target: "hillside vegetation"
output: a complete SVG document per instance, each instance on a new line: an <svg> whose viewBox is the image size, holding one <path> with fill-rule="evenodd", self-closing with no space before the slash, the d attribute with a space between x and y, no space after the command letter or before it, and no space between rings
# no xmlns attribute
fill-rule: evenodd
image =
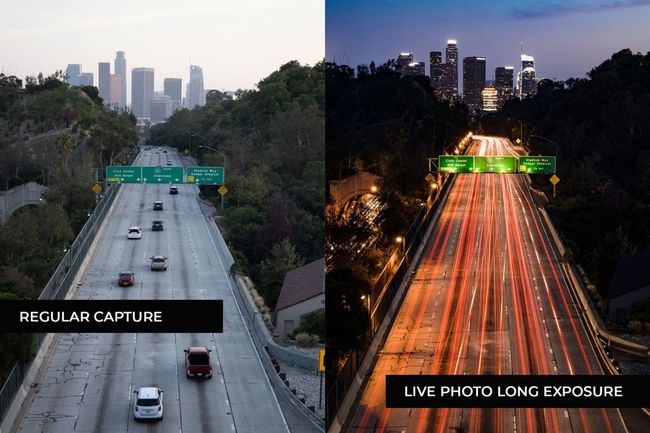
<svg viewBox="0 0 650 433"><path fill-rule="evenodd" d="M323 257L324 210L324 67L323 63L310 67L292 60L259 82L257 90L238 91L234 99L218 91L209 92L205 106L178 111L163 124L152 127L149 144L173 146L198 158L202 165L223 166L225 161L225 185L228 190L218 221L236 259L235 270L250 274L269 307L274 309L286 271ZM220 204L215 187L202 187L203 197L214 199L218 209Z"/></svg>
<svg viewBox="0 0 650 433"><path fill-rule="evenodd" d="M64 248L72 242L95 205L95 197L91 189L94 182L95 168L102 168L111 161L126 161L136 144L135 120L129 113L105 110L95 87L71 88L62 81L62 74L58 72L50 76L27 77L24 84L17 77L0 74L0 185L4 190L33 180L48 187L43 205L20 208L0 228L0 299L37 299L63 255ZM31 338L25 335L3 334L0 339L0 380L17 360L26 361L31 357Z"/></svg>
<svg viewBox="0 0 650 433"><path fill-rule="evenodd" d="M626 48L590 71L587 79L568 79L565 84L546 80L540 83L538 96L508 103L500 114L482 121L489 132L510 136L520 136L519 128L523 126L524 142L528 142L533 154L555 155L557 142L558 176L561 180L557 187L557 196L553 200L551 186L546 175L533 176L536 187L543 189L551 200L549 210L570 249L569 260L583 266L603 297L607 295L616 265L621 257L650 248L650 124L650 54L634 54ZM523 120L524 124L507 118Z"/></svg>

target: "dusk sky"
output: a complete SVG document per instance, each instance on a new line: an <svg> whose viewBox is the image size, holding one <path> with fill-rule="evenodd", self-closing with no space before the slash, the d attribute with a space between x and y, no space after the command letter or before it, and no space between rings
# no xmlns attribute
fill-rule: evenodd
<svg viewBox="0 0 650 433"><path fill-rule="evenodd" d="M524 52L535 57L536 74L538 78L565 79L572 77L585 77L586 73L620 49L627 48L644 54L650 51L650 0L502 0L480 1L448 0L326 0L326 59L354 67L374 60L377 64L396 57L401 52L412 52L416 61L424 61L429 75L429 51L440 51L444 53L448 39L457 39L459 51L459 72L462 72L462 58L472 56L486 56L486 79L493 80L496 66L514 66L516 73L520 65L521 41L524 45ZM462 74L458 79L462 86Z"/></svg>
<svg viewBox="0 0 650 433"><path fill-rule="evenodd" d="M15 75L22 79L27 75L50 74L59 69L65 70L68 63L81 63L83 72L92 72L97 86L98 62L110 62L112 74L116 50L126 51L128 94L130 100L130 70L135 67L153 67L155 71L155 90L162 90L164 77L179 77L183 79L183 93L189 77L189 63L203 67L205 88L222 90L253 89L256 83L288 61L295 60L312 65L324 58L324 0L194 0L190 2L178 0L121 0L101 1L73 0L33 0L29 1L0 0L0 68L6 75Z"/></svg>

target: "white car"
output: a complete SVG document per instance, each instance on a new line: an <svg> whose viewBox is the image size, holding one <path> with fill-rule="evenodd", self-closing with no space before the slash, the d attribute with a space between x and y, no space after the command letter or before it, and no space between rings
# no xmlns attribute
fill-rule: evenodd
<svg viewBox="0 0 650 433"><path fill-rule="evenodd" d="M128 239L141 239L142 233L141 235L141 231L139 227L131 227L130 229L129 227L128 236L127 234Z"/></svg>
<svg viewBox="0 0 650 433"><path fill-rule="evenodd" d="M133 410L134 416L134 420L145 419L154 419L163 420L163 392L160 388L154 387L143 387L136 391L134 391L136 397Z"/></svg>

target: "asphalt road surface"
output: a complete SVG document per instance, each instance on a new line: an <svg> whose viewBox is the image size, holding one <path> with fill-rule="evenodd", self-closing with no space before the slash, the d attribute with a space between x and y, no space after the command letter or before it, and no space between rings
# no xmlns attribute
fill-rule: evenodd
<svg viewBox="0 0 650 433"><path fill-rule="evenodd" d="M224 304L224 332L220 334L165 334L161 333L85 334L60 334L55 349L49 358L42 378L18 430L23 433L118 432L164 432L175 433L240 432L288 432L288 427L237 306L227 279L227 271L197 200L197 187L179 183L179 195L170 195L168 185L146 184L124 184L100 233L101 237L81 278L82 283L74 299L144 300L149 299L222 299ZM144 386L157 386L163 390L164 419L160 421L133 421L134 390ZM212 379L187 379L184 370L184 348L199 345L212 349L214 374ZM175 166L183 165L174 151L156 153L154 149L140 153L135 165L167 165L167 154ZM169 258L168 271L151 271L149 256L161 253ZM118 272L132 270L136 277L135 287L119 287L116 283ZM130 226L141 226L142 240L127 240L127 231ZM151 222L157 219L164 220L164 231L151 232ZM153 211L154 200L163 200L164 211Z"/></svg>
<svg viewBox="0 0 650 433"><path fill-rule="evenodd" d="M348 431L365 432L473 433L494 432L560 433L567 432L610 433L626 431L618 409L450 409L386 409L385 404L385 374L603 374L571 297L560 267L558 255L547 228L531 195L524 174L459 174L445 204L396 318L352 416ZM479 155L515 155L507 140L494 137L476 137L469 153Z"/></svg>

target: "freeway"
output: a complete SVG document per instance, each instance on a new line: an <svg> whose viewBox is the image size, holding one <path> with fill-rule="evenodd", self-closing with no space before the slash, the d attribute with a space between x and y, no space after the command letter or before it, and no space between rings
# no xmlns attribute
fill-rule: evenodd
<svg viewBox="0 0 650 433"><path fill-rule="evenodd" d="M517 408L483 409L389 409L385 407L385 374L604 374L602 370L561 270L557 251L529 189L526 176L517 174L458 174L425 248L422 258L383 346L378 353L376 363L360 394L346 429L357 432L455 432L474 433L481 432L554 433L569 432L608 433L627 431L618 409L521 409ZM506 139L476 136L469 153L477 155L517 155Z"/></svg>
<svg viewBox="0 0 650 433"><path fill-rule="evenodd" d="M263 432L286 433L289 428L255 349L235 300L221 254L215 245L215 229L208 224L199 207L196 185L180 184L178 195L170 195L168 185L148 184L124 184L118 194L80 278L81 285L76 289L75 299L145 300L150 299L222 299L224 304L224 332L220 334L126 333L117 334L85 333L59 334L55 349L51 352L37 389L18 428L21 433L120 432ZM146 386L160 387L163 391L164 420L151 422L133 421L134 390ZM206 346L212 350L213 379L187 379L184 370L184 349L189 346ZM135 165L166 165L168 154L174 166L182 166L179 154L170 150L166 154L154 150L139 153ZM166 255L169 260L168 271L151 271L149 257L155 254ZM127 270L134 271L136 280L134 287L119 287L116 283L118 272ZM142 227L142 240L126 239L130 226ZM165 230L153 232L150 227L153 220L163 220ZM154 200L163 200L163 211L153 211Z"/></svg>

